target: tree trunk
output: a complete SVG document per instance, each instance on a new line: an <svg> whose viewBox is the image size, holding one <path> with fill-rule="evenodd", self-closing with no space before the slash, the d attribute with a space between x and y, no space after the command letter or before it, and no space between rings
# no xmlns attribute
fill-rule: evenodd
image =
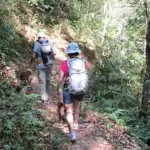
<svg viewBox="0 0 150 150"><path fill-rule="evenodd" d="M148 106L148 101L150 97L150 21L148 21L147 26L146 41L146 70L144 82L142 94L141 107L141 114L145 116L146 114L147 116Z"/></svg>

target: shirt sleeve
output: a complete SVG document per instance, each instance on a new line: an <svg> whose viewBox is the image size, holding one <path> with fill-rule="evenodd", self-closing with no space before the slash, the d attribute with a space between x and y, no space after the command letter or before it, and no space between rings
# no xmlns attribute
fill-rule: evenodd
<svg viewBox="0 0 150 150"><path fill-rule="evenodd" d="M37 53L39 51L39 47L40 47L39 43L36 42L34 45L33 52Z"/></svg>
<svg viewBox="0 0 150 150"><path fill-rule="evenodd" d="M68 73L67 61L65 60L66 61L62 61L62 63L60 65L60 71L64 72L64 73L67 77Z"/></svg>
<svg viewBox="0 0 150 150"><path fill-rule="evenodd" d="M61 71L65 73L65 67L64 62L61 62L60 67L59 66L60 71Z"/></svg>

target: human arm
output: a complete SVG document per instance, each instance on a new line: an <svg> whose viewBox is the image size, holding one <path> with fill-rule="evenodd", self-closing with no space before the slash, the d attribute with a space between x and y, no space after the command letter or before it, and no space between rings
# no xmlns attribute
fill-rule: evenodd
<svg viewBox="0 0 150 150"><path fill-rule="evenodd" d="M30 60L31 64L32 65L36 57L36 53L34 52L33 51L31 58L31 62Z"/></svg>
<svg viewBox="0 0 150 150"><path fill-rule="evenodd" d="M31 58L31 63L32 65L37 56L39 49L40 45L37 41L34 45L34 46Z"/></svg>
<svg viewBox="0 0 150 150"><path fill-rule="evenodd" d="M59 96L59 90L63 82L64 78L64 73L61 69L59 77L57 80L57 93Z"/></svg>
<svg viewBox="0 0 150 150"><path fill-rule="evenodd" d="M64 79L65 79L65 75L67 70L66 63L64 60L63 63L62 61L59 68L60 72L59 70L59 75L57 79L57 93L59 93L59 89L63 83Z"/></svg>
<svg viewBox="0 0 150 150"><path fill-rule="evenodd" d="M85 66L87 70L89 69L89 65L88 62L85 62Z"/></svg>
<svg viewBox="0 0 150 150"><path fill-rule="evenodd" d="M54 46L55 46L53 42L52 43L52 49L51 47L52 51L52 56L55 61L55 56L56 54Z"/></svg>

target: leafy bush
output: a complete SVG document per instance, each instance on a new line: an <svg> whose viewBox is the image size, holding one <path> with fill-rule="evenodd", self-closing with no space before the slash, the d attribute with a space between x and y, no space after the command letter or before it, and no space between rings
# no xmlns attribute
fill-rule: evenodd
<svg viewBox="0 0 150 150"><path fill-rule="evenodd" d="M103 60L103 64L96 63L91 75L91 79L89 91L91 106L92 104L92 109L102 113L108 116L115 121L128 129L129 134L135 137L138 141L142 140L145 141L149 136L148 128L146 127L138 117L138 107L139 107L142 90L142 86L143 74L140 73L143 68L144 64L143 57L140 52L135 49L129 49L133 47L128 47L128 50L124 45L120 51L111 45L110 49L107 51L111 53L107 56L103 56L104 52L102 48L99 48L100 57L98 58ZM146 131L146 137L144 134ZM121 54L124 53L124 55Z"/></svg>
<svg viewBox="0 0 150 150"><path fill-rule="evenodd" d="M19 39L19 37L16 33L9 25L2 21L0 21L0 57L4 59L7 59L5 58L9 59L10 53L12 54L11 57L13 56L14 57L19 57L21 56L19 52L16 50L21 49L21 46L18 45L21 43Z"/></svg>
<svg viewBox="0 0 150 150"><path fill-rule="evenodd" d="M40 135L40 131L43 131L44 126L45 128L45 123L39 111L33 109L37 96L34 95L26 96L20 93L20 94L16 93L12 87L8 85L6 81L1 81L0 84L1 89L0 90L0 96L1 94L0 101L1 101L0 108L0 138L2 143L5 150L14 149L14 150L18 149L23 150L30 149L34 149L39 150L37 149L42 149L44 145L44 139L45 138Z"/></svg>
<svg viewBox="0 0 150 150"><path fill-rule="evenodd" d="M97 48L96 53L98 59L93 61L96 61L95 66L91 74L90 86L89 90L90 100L89 108L95 110L108 116L115 121L120 124L124 126L128 129L129 134L135 137L138 141L142 140L145 142L148 137L149 139L149 134L147 124L146 127L138 117L138 108L140 103L144 73L143 71L145 62L143 53L144 45L144 23L140 25L140 24L145 18L141 12L140 15L135 11L132 16L126 14L122 16L124 19L120 24L116 23L116 19L107 16L109 20L109 24L106 25L102 23L98 24L105 28L104 32L97 32L97 37L99 37L101 44L98 44L98 40L96 38L97 44ZM138 28L138 32L134 31Z"/></svg>

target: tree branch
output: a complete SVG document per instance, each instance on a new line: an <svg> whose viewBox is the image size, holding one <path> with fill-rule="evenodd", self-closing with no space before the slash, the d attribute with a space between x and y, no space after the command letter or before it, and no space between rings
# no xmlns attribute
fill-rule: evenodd
<svg viewBox="0 0 150 150"><path fill-rule="evenodd" d="M147 2L148 1L144 0L145 12L145 16L146 14L147 19L149 19L148 11L148 7Z"/></svg>

